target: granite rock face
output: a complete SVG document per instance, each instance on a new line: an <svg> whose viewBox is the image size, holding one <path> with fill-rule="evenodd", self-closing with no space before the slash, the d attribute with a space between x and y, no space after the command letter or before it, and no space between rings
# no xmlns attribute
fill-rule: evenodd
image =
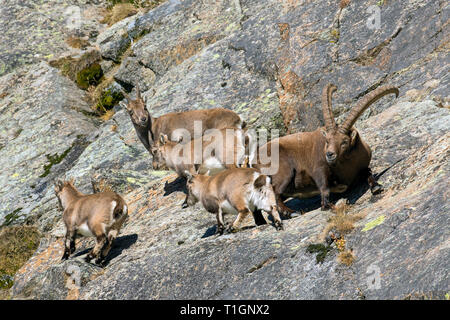
<svg viewBox="0 0 450 320"><path fill-rule="evenodd" d="M320 199L289 200L286 205L305 211L304 215L284 221L285 230L278 233L270 223L257 225L249 218L243 231L221 236L214 235L216 218L199 206L181 209L184 198L184 181L169 171L153 171L150 156L137 138L127 112L116 105L115 114L109 121L101 121L93 115L86 92L44 62L29 61L26 68L17 68L6 48L8 41L0 42L0 55L7 65L0 82L0 173L0 224L35 223L44 234L37 252L15 275L11 296L15 298L50 299L376 299L445 298L449 289L449 205L448 198L450 141L449 80L449 4L445 1L352 1L343 9L338 1L230 0L218 1L168 0L156 8L127 18L107 28L97 23L91 27L100 32L89 40L96 44L103 60L100 64L115 82L133 95L138 83L153 117L173 111L223 107L239 112L251 128L278 129L280 134L316 129L323 124L319 94L326 83L333 82L339 87L333 98L334 114L340 122L352 106L369 91L385 84L398 85L401 97L386 96L367 110L356 124L360 134L372 149L372 168L385 191L373 197L363 181L341 196L349 201L348 214L362 217L345 237L345 248L353 255L353 264L340 263L341 248L335 241L329 247L320 236L335 213L320 210ZM62 263L64 226L52 186L54 178L75 178L77 187L84 192L92 192L91 181L100 182L122 194L129 205L130 214L103 268L85 263L82 258L95 243L92 239L79 240L74 258ZM55 56L66 54L62 46L51 47L54 38L41 40ZM309 245L323 243L321 263ZM75 1L80 6L105 6L101 1Z"/></svg>

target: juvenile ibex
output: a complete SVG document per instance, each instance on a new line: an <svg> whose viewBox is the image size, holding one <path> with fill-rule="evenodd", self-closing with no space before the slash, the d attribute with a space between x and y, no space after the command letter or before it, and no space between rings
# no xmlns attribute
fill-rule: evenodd
<svg viewBox="0 0 450 320"><path fill-rule="evenodd" d="M121 196L113 192L102 192L86 195L78 191L74 186L72 181L62 181L58 180L55 185L55 192L58 199L63 210L63 220L66 227L65 248L62 260L67 259L75 250L75 240L78 235L90 237L95 237L97 242L95 246L86 257L86 261L90 262L94 258L96 258L95 263L99 264L103 262L110 249L113 241L117 236L121 227L128 215L126 203Z"/></svg>
<svg viewBox="0 0 450 320"><path fill-rule="evenodd" d="M194 139L183 145L169 140L167 135L162 134L158 142L153 144L151 148L151 152L153 156L153 168L157 170L165 166L178 173L179 176L185 176L185 172L188 171L192 174L200 173L200 170L205 172L208 170L222 170L228 168L240 167L244 163L246 156L246 138L244 130L240 129L227 128L219 130L208 130L204 136Z"/></svg>
<svg viewBox="0 0 450 320"><path fill-rule="evenodd" d="M319 128L313 132L302 132L286 136L273 140L261 147L260 154L270 154L271 144L277 143L279 147L279 167L277 172L272 175L272 182L280 212L287 215L291 214L292 210L284 205L282 197L294 197L307 198L321 193L321 207L323 211L330 207L329 198L330 192L342 193L353 183L358 175L362 173L368 177L368 182L373 194L381 192L382 188L375 180L369 168L371 157L371 149L362 139L357 131L353 126L360 115L372 104L385 95L395 93L397 97L399 93L398 88L391 86L382 86L368 94L350 111L347 117L340 126L336 125L333 115L331 101L332 94L337 88L329 83L322 91L322 105L325 127ZM254 167L261 169L263 174L266 166L258 164Z"/></svg>
<svg viewBox="0 0 450 320"><path fill-rule="evenodd" d="M217 232L222 234L225 229L223 214L228 213L238 214L238 216L232 225L228 226L227 231L231 232L238 229L241 222L248 214L257 210L264 210L272 215L277 230L282 230L283 226L277 208L275 196L269 177L260 173L256 169L250 168L235 168L223 171L214 176L200 175L193 175L189 172L186 172L188 193L187 204L191 206L200 201L207 211L216 214L218 226Z"/></svg>
<svg viewBox="0 0 450 320"><path fill-rule="evenodd" d="M137 99L133 100L123 91L128 103L120 102L120 105L128 111L137 134L140 140L148 151L150 151L151 145L163 134L167 135L173 141L178 141L182 136L182 132L176 132L177 129L183 129L188 131L191 139L197 138L203 135L206 130L211 129L234 128L243 129L247 124L234 111L223 108L218 108L180 112L174 112L166 114L158 118L153 118L147 109L145 101L141 96L139 86L136 86L137 94ZM194 130L194 122L201 122L201 130Z"/></svg>

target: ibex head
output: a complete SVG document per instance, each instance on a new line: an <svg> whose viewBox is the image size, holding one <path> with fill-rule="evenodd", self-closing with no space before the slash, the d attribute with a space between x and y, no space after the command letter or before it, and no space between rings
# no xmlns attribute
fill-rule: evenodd
<svg viewBox="0 0 450 320"><path fill-rule="evenodd" d="M161 134L159 139L157 143L153 144L150 151L152 155L152 165L154 170L159 170L165 167L166 159L165 157L167 153L165 149L166 145L168 141L168 136L163 134Z"/></svg>
<svg viewBox="0 0 450 320"><path fill-rule="evenodd" d="M169 159L169 157L175 157L179 154L171 154L175 146L183 140L181 136L178 142L169 140L167 135L161 133L159 139L156 143L152 145L150 151L152 155L153 159L152 161L152 165L155 170L159 170L167 168L167 163L177 159Z"/></svg>
<svg viewBox="0 0 450 320"><path fill-rule="evenodd" d="M60 180L61 179L56 180L54 188L55 194L56 195L59 202L60 208L61 209L63 209L63 203L62 199L64 190L67 190L67 187L74 189L74 180L72 177L72 179L68 181L64 181Z"/></svg>
<svg viewBox="0 0 450 320"><path fill-rule="evenodd" d="M121 102L120 101L120 105L126 109L130 115L133 123L140 126L144 127L148 127L148 121L151 121L150 115L146 107L145 100L141 96L140 90L138 85L136 85L137 95L136 100L131 99L127 93L123 91L122 92L127 100L127 103Z"/></svg>
<svg viewBox="0 0 450 320"><path fill-rule="evenodd" d="M390 86L384 86L380 87L366 95L354 108L352 108L347 117L340 126L337 125L334 118L332 110L332 93L338 89L333 84L329 84L322 90L322 105L325 127L321 131L326 140L324 150L326 160L329 165L333 165L354 147L359 138L359 135L357 131L353 126L356 121L367 108L385 95L393 93L398 97L399 91L396 87Z"/></svg>
<svg viewBox="0 0 450 320"><path fill-rule="evenodd" d="M187 181L186 185L188 193L187 198L187 202L188 206L192 206L196 204L200 199L201 194L204 183L208 178L208 176L206 175L202 175L198 174L194 175L188 171L186 170L184 173L187 180Z"/></svg>

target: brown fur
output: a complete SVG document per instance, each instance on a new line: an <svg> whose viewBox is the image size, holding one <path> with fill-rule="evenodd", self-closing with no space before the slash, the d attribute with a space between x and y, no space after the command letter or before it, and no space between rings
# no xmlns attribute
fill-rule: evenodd
<svg viewBox="0 0 450 320"><path fill-rule="evenodd" d="M97 244L89 254L86 259L89 261L96 257L96 263L101 263L108 253L114 240L118 234L123 223L128 215L126 208L126 204L122 197L116 193L109 191L87 195L83 194L76 189L71 181L67 182L57 181L55 188L55 192L64 211L63 218L66 228L65 250L63 259L67 259L75 250L75 241L77 234L80 234L82 225L87 225L88 230L97 239ZM113 209L112 206L114 200L116 203Z"/></svg>
<svg viewBox="0 0 450 320"><path fill-rule="evenodd" d="M273 140L261 147L260 154L270 153L271 144L277 143L279 147L279 167L277 172L272 175L272 182L280 211L287 215L293 211L284 205L282 198L293 196L303 198L307 198L320 193L322 198L322 210L330 207L329 198L330 192L340 193L345 191L355 180L360 173L367 174L372 193L381 192L381 187L374 179L370 172L369 165L371 158L371 149L361 138L357 130L352 127L357 118L369 106L387 93L398 93L398 89L391 87L381 87L367 95L357 106L350 111L349 115L342 126L337 126L332 118L331 103L331 95L337 89L332 84L324 88L322 100L324 117L326 126L311 132L302 132L290 135ZM257 164L255 167L260 169L264 174L264 169L270 165Z"/></svg>
<svg viewBox="0 0 450 320"><path fill-rule="evenodd" d="M179 141L181 135L172 135L174 130L182 128L186 130L190 133L191 139L197 138L202 136L206 130L210 129L237 128L245 128L245 123L234 111L223 108L218 108L199 110L193 110L182 112L174 112L166 114L158 118L153 118L147 109L146 104L140 93L139 87L137 85L137 99L133 100L125 93L128 103L121 103L121 105L127 109L130 115L133 124L139 138L149 152L152 144L163 134L167 135L172 141ZM194 132L194 121L202 121L202 132Z"/></svg>
<svg viewBox="0 0 450 320"><path fill-rule="evenodd" d="M181 145L177 142L169 141L167 135L161 135L160 139L151 147L151 152L153 156L153 168L158 170L165 166L177 172L179 176L185 176L185 170L193 174L210 169L205 162L209 159L214 158L222 165L222 169L218 168L215 170L222 170L228 168L233 168L240 167L244 161L246 149L245 141L248 141L243 130L232 128L225 128L195 139L190 141L185 145ZM176 162L177 158L181 158L185 149L190 151L190 158L183 162ZM215 141L218 133L223 139L221 149L219 143ZM201 154L195 150L195 146L202 146L199 151L203 151ZM226 164L232 159L232 164Z"/></svg>
<svg viewBox="0 0 450 320"><path fill-rule="evenodd" d="M258 209L271 213L278 231L282 229L282 223L278 213L275 198L272 187L267 177L261 174L256 170L252 168L236 168L223 171L212 177L204 175L192 175L188 172L185 173L188 178L187 186L188 190L187 203L191 206L200 201L206 210L216 214L218 225L218 232L222 234L225 228L223 218L223 213L234 211L238 213L238 216L232 225L228 227L228 231L237 230L243 219L250 213ZM265 199L264 203L252 201L252 195L256 194Z"/></svg>

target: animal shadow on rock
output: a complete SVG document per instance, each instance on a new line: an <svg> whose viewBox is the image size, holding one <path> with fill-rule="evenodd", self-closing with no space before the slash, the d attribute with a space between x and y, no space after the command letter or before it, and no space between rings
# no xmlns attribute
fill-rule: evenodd
<svg viewBox="0 0 450 320"><path fill-rule="evenodd" d="M111 260L117 257L121 254L123 250L130 248L137 240L139 235L135 234L130 234L132 235L126 235L120 236L115 239L111 248L108 254L103 261L102 264L103 267L107 266ZM75 258L86 254L92 250L92 246L91 248L87 248L77 253L73 256Z"/></svg>
<svg viewBox="0 0 450 320"><path fill-rule="evenodd" d="M164 192L165 190L164 196L167 196L175 192L182 192L187 195L188 193L186 186L186 178L182 177L178 177L170 183L166 181L164 187Z"/></svg>

